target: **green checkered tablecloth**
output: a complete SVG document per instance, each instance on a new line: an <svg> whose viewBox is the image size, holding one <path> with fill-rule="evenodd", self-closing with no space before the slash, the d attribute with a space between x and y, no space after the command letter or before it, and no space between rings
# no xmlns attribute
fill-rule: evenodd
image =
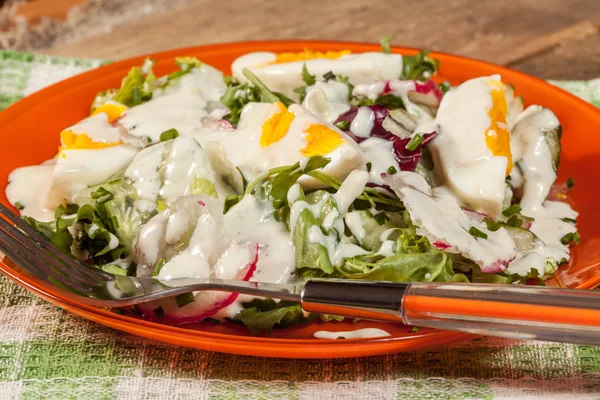
<svg viewBox="0 0 600 400"><path fill-rule="evenodd" d="M556 344L488 338L417 352L356 359L326 360L285 360L236 356L171 346L136 337L95 324L59 309L0 277L0 399L235 399L434 399L600 399L600 347ZM0 107L4 108L21 98L57 81L101 65L101 60L80 60L10 52L0 52ZM553 82L600 107L600 80L584 82Z"/></svg>

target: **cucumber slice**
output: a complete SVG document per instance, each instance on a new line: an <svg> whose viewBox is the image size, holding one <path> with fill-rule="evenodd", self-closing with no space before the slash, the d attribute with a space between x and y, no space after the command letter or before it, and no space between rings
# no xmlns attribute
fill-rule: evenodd
<svg viewBox="0 0 600 400"><path fill-rule="evenodd" d="M515 243L517 248L518 252L529 250L535 247L535 242L536 238L535 234L527 229L521 228L516 227L504 226Z"/></svg>
<svg viewBox="0 0 600 400"><path fill-rule="evenodd" d="M555 129L549 130L545 130L544 133L545 138L548 145L551 153L554 170L557 171L559 166L560 158L561 146L560 139L562 135L562 128L559 124Z"/></svg>

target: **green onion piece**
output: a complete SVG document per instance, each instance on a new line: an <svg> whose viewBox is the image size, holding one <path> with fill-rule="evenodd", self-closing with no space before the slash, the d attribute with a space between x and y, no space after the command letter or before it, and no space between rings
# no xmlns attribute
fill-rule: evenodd
<svg viewBox="0 0 600 400"><path fill-rule="evenodd" d="M157 262L151 277L155 277L159 275L160 271L167 261L166 260L161 258Z"/></svg>
<svg viewBox="0 0 600 400"><path fill-rule="evenodd" d="M331 71L330 71L323 75L324 80L327 81L328 81L335 78L335 74Z"/></svg>
<svg viewBox="0 0 600 400"><path fill-rule="evenodd" d="M388 173L391 175L395 175L393 174L397 173L397 169L394 166L390 166L388 169Z"/></svg>
<svg viewBox="0 0 600 400"><path fill-rule="evenodd" d="M173 128L161 133L160 137L160 141L162 142L177 138L179 135L178 131L175 129Z"/></svg>
<svg viewBox="0 0 600 400"><path fill-rule="evenodd" d="M372 168L372 164L371 162L367 162L366 165L367 171L370 172L371 172Z"/></svg>
<svg viewBox="0 0 600 400"><path fill-rule="evenodd" d="M569 245L572 242L576 244L580 243L580 236L578 232L572 232L565 235L561 238L561 243L565 245Z"/></svg>
<svg viewBox="0 0 600 400"><path fill-rule="evenodd" d="M418 333L419 331L419 327L415 326L413 326L411 331L413 332L411 333Z"/></svg>
<svg viewBox="0 0 600 400"><path fill-rule="evenodd" d="M164 312L162 308L162 307L159 306L159 307L153 310L157 318L163 318L164 316Z"/></svg>
<svg viewBox="0 0 600 400"><path fill-rule="evenodd" d="M350 123L349 121L341 120L343 121L339 121L334 124L337 128L344 131L348 129L350 125Z"/></svg>
<svg viewBox="0 0 600 400"><path fill-rule="evenodd" d="M574 186L574 179L571 177L569 177L566 182L566 185L569 190L573 188Z"/></svg>
<svg viewBox="0 0 600 400"><path fill-rule="evenodd" d="M566 218L565 218L560 219L564 222L572 223L576 223L577 222L576 219Z"/></svg>
<svg viewBox="0 0 600 400"><path fill-rule="evenodd" d="M308 70L306 64L306 63L303 64L302 73L302 78L306 85L311 86L315 84L316 80L315 75L311 75Z"/></svg>
<svg viewBox="0 0 600 400"><path fill-rule="evenodd" d="M488 230L493 231L497 231L502 225L499 223L490 219L491 218L484 218L483 222L486 224Z"/></svg>
<svg viewBox="0 0 600 400"><path fill-rule="evenodd" d="M415 151L420 144L421 144L423 140L423 136L416 134L417 135L413 136L409 143L405 146L405 149L411 151Z"/></svg>
<svg viewBox="0 0 600 400"><path fill-rule="evenodd" d="M517 214L521 212L522 208L517 204L515 204L503 210L502 214L507 217L509 217L515 214Z"/></svg>
<svg viewBox="0 0 600 400"><path fill-rule="evenodd" d="M391 53L390 44L391 39L391 35L387 36L386 36L379 39L379 42L381 46L381 52L385 54L389 54Z"/></svg>
<svg viewBox="0 0 600 400"><path fill-rule="evenodd" d="M179 308L180 308L194 301L194 297L193 293L189 292L188 293L184 293L176 296L175 299Z"/></svg>
<svg viewBox="0 0 600 400"><path fill-rule="evenodd" d="M17 201L14 205L16 209L20 211L24 209L25 207L21 202Z"/></svg>
<svg viewBox="0 0 600 400"><path fill-rule="evenodd" d="M469 230L469 234L477 238L481 238L486 239L488 238L488 235L480 230L473 226Z"/></svg>
<svg viewBox="0 0 600 400"><path fill-rule="evenodd" d="M274 103L280 101L280 98L275 95L257 76L245 67L242 71L246 78L256 87L260 94L261 99L263 102Z"/></svg>
<svg viewBox="0 0 600 400"><path fill-rule="evenodd" d="M102 187L101 187L96 191L91 193L90 195L92 199L96 200L96 205L99 205L107 202L113 199L114 197L112 193Z"/></svg>

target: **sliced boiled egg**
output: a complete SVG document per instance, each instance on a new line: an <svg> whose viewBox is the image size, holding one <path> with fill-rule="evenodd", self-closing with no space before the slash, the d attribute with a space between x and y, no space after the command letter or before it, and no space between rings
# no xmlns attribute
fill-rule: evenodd
<svg viewBox="0 0 600 400"><path fill-rule="evenodd" d="M506 122L507 106L503 85L498 75L469 80L447 93L442 100L435 121L439 129L439 133L429 146L433 153L437 183L445 185L456 197L463 206L485 213L494 218L501 212L505 191L505 179L513 167L510 143L510 131Z"/></svg>
<svg viewBox="0 0 600 400"><path fill-rule="evenodd" d="M79 190L105 181L123 169L131 162L138 150L133 147L125 145L115 145L110 147L98 148L62 148L54 166L45 198L44 208L53 209L66 202L72 202L73 197Z"/></svg>
<svg viewBox="0 0 600 400"><path fill-rule="evenodd" d="M60 135L61 139L61 145L59 152L63 149L87 149L102 148L121 144L121 135L118 127L112 126L112 122L122 114L114 107L110 102L95 110L93 115L62 131Z"/></svg>
<svg viewBox="0 0 600 400"><path fill-rule="evenodd" d="M201 119L209 114L206 110L207 102L199 93L182 91L161 96L150 101L129 109L125 115L120 118L119 122L126 132L125 141L133 145L142 147L149 144L160 142L160 137L162 133L171 129L176 129L181 136L194 136L202 127Z"/></svg>
<svg viewBox="0 0 600 400"><path fill-rule="evenodd" d="M308 50L303 52L291 53L254 52L239 57L233 62L231 67L234 77L243 82L247 82L242 69L248 68L270 89L281 93L293 99L298 99L298 94L292 90L305 85L302 76L303 65L306 64L307 70L319 80L325 74L329 72L347 77L352 84L368 83L377 80L397 79L402 71L402 56L398 54L387 54L376 52L353 54L349 51L331 52L322 53Z"/></svg>
<svg viewBox="0 0 600 400"><path fill-rule="evenodd" d="M250 178L272 168L294 164L304 158L314 156L324 156L331 159L330 164L325 167L324 171L338 179L344 179L352 170L364 168L364 153L358 145L344 133L331 124L322 121L299 105L294 104L287 108L281 103L250 103L243 108L237 130L224 133L220 132L210 133L196 138L202 142L214 140L221 143L230 161L241 169L246 177ZM300 181L307 185L316 184L313 180Z"/></svg>

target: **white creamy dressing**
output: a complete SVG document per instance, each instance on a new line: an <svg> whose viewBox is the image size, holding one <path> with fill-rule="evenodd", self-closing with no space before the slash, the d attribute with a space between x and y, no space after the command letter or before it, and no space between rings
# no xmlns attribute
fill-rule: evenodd
<svg viewBox="0 0 600 400"><path fill-rule="evenodd" d="M400 171L400 167L394 155L393 144L391 141L381 138L375 137L371 137L360 143L359 145L364 152L365 152L367 161L371 163L370 178L370 182L380 185L384 183L381 175L384 173L388 173L389 167L393 167L398 171Z"/></svg>
<svg viewBox="0 0 600 400"><path fill-rule="evenodd" d="M84 134L90 138L93 142L112 143L118 143L121 139L120 129L111 125L108 121L108 115L105 113L99 113L89 117L65 129L64 132L69 130L78 135Z"/></svg>
<svg viewBox="0 0 600 400"><path fill-rule="evenodd" d="M44 200L42 207L49 209L56 209L59 205L73 201L73 197L78 191L105 181L122 170L132 161L138 150L126 144L98 149L62 149L57 157L47 191L44 195Z"/></svg>
<svg viewBox="0 0 600 400"><path fill-rule="evenodd" d="M206 179L210 184L214 184L213 173L207 157L201 146L193 139L185 137L178 137L171 141L162 142L144 149L138 153L125 172L125 176L131 179L141 198L154 202L162 198L168 202L174 202L178 197L190 194L195 179Z"/></svg>
<svg viewBox="0 0 600 400"><path fill-rule="evenodd" d="M286 283L295 269L295 251L285 224L277 221L272 214L274 210L271 203L260 201L252 196L246 196L224 215L224 224L226 232L238 243L251 242L257 242L259 247L257 269L250 281L276 283Z"/></svg>
<svg viewBox="0 0 600 400"><path fill-rule="evenodd" d="M158 97L128 110L124 116L120 118L119 122L129 137L134 139L131 143L144 145L150 143L159 143L161 133L175 128L181 136L193 136L201 130L202 126L201 119L209 114L206 110L207 102L200 94L189 92L176 92L174 93ZM128 141L127 135L124 140Z"/></svg>
<svg viewBox="0 0 600 400"><path fill-rule="evenodd" d="M166 262L160 270L157 278L163 281L180 278L203 278L211 276L212 266L209 259L214 256L214 253L217 246L217 222L212 214L204 214L198 219L188 245L189 246ZM169 225L178 221L172 221L170 217L167 226L167 233L169 230Z"/></svg>
<svg viewBox="0 0 600 400"><path fill-rule="evenodd" d="M333 196L337 206L335 216L340 222L340 228L336 228L338 235L343 236L343 225L341 221L347 214L348 209L357 197L361 195L369 178L369 174L364 171L353 171L344 181L338 190ZM315 244L319 244L323 246L327 249L329 257L333 265L340 266L343 264L344 258L353 257L364 254L368 254L368 252L355 244L351 243L340 242L337 235L325 235L319 226L313 225L309 230L309 242ZM308 208L299 201L292 205L292 211L299 202L298 209ZM299 216L300 212L296 211L295 215ZM354 229L359 229L355 225ZM360 223L362 229L362 220ZM334 225L333 222L328 225Z"/></svg>
<svg viewBox="0 0 600 400"><path fill-rule="evenodd" d="M517 120L511 136L511 149L513 154L514 162L518 163L518 167L521 171L524 180L523 193L520 204L524 215L532 216L537 212L548 195L551 187L557 176L553 166L551 153L543 132L555 129L559 126L559 122L555 115L548 109L538 106L530 106Z"/></svg>
<svg viewBox="0 0 600 400"><path fill-rule="evenodd" d="M19 205L23 207L20 211L21 215L26 215L43 222L54 221L55 209L46 207L43 194L48 190L48 186L52 176L54 165L50 164L43 164L36 166L30 166L18 168L12 171L8 177L8 184L6 188L6 196L9 202L14 205Z"/></svg>
<svg viewBox="0 0 600 400"><path fill-rule="evenodd" d="M220 71L206 64L202 64L200 67L194 68L188 73L170 82L166 88L154 90L153 98L159 97L176 93L196 93L201 95L203 99L209 102L218 102L226 90L226 86L223 81L223 73Z"/></svg>
<svg viewBox="0 0 600 400"><path fill-rule="evenodd" d="M346 84L333 80L325 82L321 81L317 81L314 85L306 87L305 97L302 103L304 108L318 117L322 120L332 123L343 113L347 111L350 107L348 86Z"/></svg>
<svg viewBox="0 0 600 400"><path fill-rule="evenodd" d="M401 74L403 65L401 54L386 54L378 52L372 52L344 55L336 59L329 59L325 58L305 60L286 63L272 64L276 59L276 54L269 52L256 52L240 56L233 62L231 68L234 77L242 82L248 82L242 71L244 67L248 68L270 89L281 93L294 100L298 100L298 94L292 90L305 85L302 79L302 71L304 64L309 72L319 78L330 71L337 75L347 77L352 85L372 82L376 80L387 80L397 78Z"/></svg>
<svg viewBox="0 0 600 400"><path fill-rule="evenodd" d="M559 122L555 115L549 110L540 106L531 106L516 117L511 139L511 146L514 162L519 164L511 174L511 184L516 188L523 187L523 193L520 203L522 209L521 213L535 219L529 229L538 237L533 249L520 253L516 259L509 265L507 272L526 276L534 268L541 274L552 274L556 268L557 263L570 260L569 246L561 243L561 238L569 233L576 232L575 224L563 221L563 218L576 219L578 214L566 203L551 201L544 201L548 195L557 175L552 162L552 156L543 132L555 129L559 126Z"/></svg>
<svg viewBox="0 0 600 400"><path fill-rule="evenodd" d="M486 144L485 134L492 124L488 112L493 106L491 92L493 88L490 82L500 80L498 75L470 80L451 90L442 99L435 121L439 126L439 133L428 146L432 153L435 167L434 172L437 182L447 186L458 200L467 208L480 211L495 219L500 214L505 191L505 178L508 162L507 157L494 156Z"/></svg>
<svg viewBox="0 0 600 400"><path fill-rule="evenodd" d="M418 227L417 232L428 238L431 243L440 242L450 246L445 251L453 253L459 253L477 263L484 272L500 272L517 254L515 243L505 229L501 228L495 232L489 231L484 223L472 220L460 207L453 197L430 188L424 178L413 172L402 171L385 178L386 182L394 191L403 202L413 223ZM468 231L473 226L488 235L487 239L473 237Z"/></svg>
<svg viewBox="0 0 600 400"><path fill-rule="evenodd" d="M339 332L331 331L318 331L313 334L314 337L320 339L328 339L333 340L342 338L345 339L355 339L366 338L387 337L392 335L384 330L376 328L365 328L351 331L337 331Z"/></svg>
<svg viewBox="0 0 600 400"><path fill-rule="evenodd" d="M355 236L359 243L363 243L362 242L366 235L366 231L363 225L362 219L361 212L357 211L353 211L348 213L347 213L344 219L347 226L354 236Z"/></svg>
<svg viewBox="0 0 600 400"><path fill-rule="evenodd" d="M338 210L342 216L346 214L347 210L357 197L361 195L369 179L369 174L365 171L356 170L351 172L334 195L334 198L338 207Z"/></svg>
<svg viewBox="0 0 600 400"><path fill-rule="evenodd" d="M367 138L369 137L374 126L375 118L373 111L367 107L360 107L357 112L355 117L350 125L350 131L355 135L362 138Z"/></svg>
<svg viewBox="0 0 600 400"><path fill-rule="evenodd" d="M377 256L390 257L394 255L395 253L396 242L391 240L386 240L384 241L383 241L381 246L379 250L374 254Z"/></svg>

